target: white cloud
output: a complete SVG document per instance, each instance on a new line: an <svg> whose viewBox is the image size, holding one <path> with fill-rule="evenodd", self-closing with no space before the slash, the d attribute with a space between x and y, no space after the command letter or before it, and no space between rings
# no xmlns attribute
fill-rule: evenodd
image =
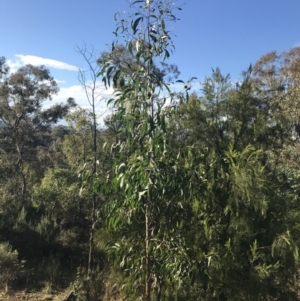
<svg viewBox="0 0 300 301"><path fill-rule="evenodd" d="M12 72L16 71L18 68L26 64L31 64L36 66L41 65L52 68L57 69L73 71L78 71L78 69L76 66L72 65L59 61L51 59L39 57L38 56L26 55L18 54L16 55L17 61L7 60L7 64L8 64Z"/></svg>
<svg viewBox="0 0 300 301"><path fill-rule="evenodd" d="M87 110L92 110L91 106L88 101L85 93L81 85L80 84L67 87L61 87L57 95L54 95L52 101L44 104L44 107L48 107L55 103L65 103L68 98L73 97L78 106ZM106 89L102 86L98 88L97 96L98 94L96 105L96 112L98 119L99 124L103 124L103 121L105 117L112 114L107 105L107 100L113 96L113 88Z"/></svg>
<svg viewBox="0 0 300 301"><path fill-rule="evenodd" d="M56 83L60 84L64 84L67 82L65 80L61 80L55 79Z"/></svg>
<svg viewBox="0 0 300 301"><path fill-rule="evenodd" d="M80 84L76 85L75 85L67 87L61 87L58 93L58 94L53 97L53 101L58 102L63 102L70 97L74 98L77 103L81 106L89 106L89 105L85 92ZM105 101L113 96L113 90L112 88L106 89L102 86L99 86L99 87L96 93L97 97L99 103L106 103Z"/></svg>
<svg viewBox="0 0 300 301"><path fill-rule="evenodd" d="M17 70L18 69L24 65L20 60L16 61L15 61L8 59L6 62L10 69L10 72L16 72Z"/></svg>

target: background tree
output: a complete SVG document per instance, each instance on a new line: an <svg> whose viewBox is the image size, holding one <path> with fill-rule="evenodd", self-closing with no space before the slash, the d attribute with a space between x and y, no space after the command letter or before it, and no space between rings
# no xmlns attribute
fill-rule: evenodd
<svg viewBox="0 0 300 301"><path fill-rule="evenodd" d="M287 187L281 173L268 162L273 157L272 150L278 150L282 144L277 142L282 138L272 129L278 125L266 118L266 111L251 79L251 73L246 72L244 81L237 87L231 87L229 76L223 76L217 68L211 77L204 80L203 93L200 97L193 95L188 103L181 105L178 110L178 119L172 119L173 131L169 131L170 137L174 144L173 148L179 147L191 149L185 165L192 175L193 195L187 222L183 224L186 234L190 258L194 263L194 271L190 274L193 281L192 290L204 300L265 300L292 300L296 298L295 281L297 276L298 248L296 230L298 222L291 212L295 201L285 194ZM278 283L282 283L279 290Z"/></svg>
<svg viewBox="0 0 300 301"><path fill-rule="evenodd" d="M47 148L47 140L49 136L51 126L61 119L68 111L70 107L74 106L74 102L70 99L67 104L55 105L47 109L42 109L42 104L46 101L51 100L52 95L58 91L55 80L50 76L49 71L43 67L36 67L28 65L21 68L15 73L6 75L1 81L0 92L0 119L1 155L3 162L2 166L3 196L1 205L5 212L14 211L11 218L20 211L22 207L26 207L29 203L30 188L36 177L40 178L43 172L38 158L42 158L40 154Z"/></svg>
<svg viewBox="0 0 300 301"><path fill-rule="evenodd" d="M0 84L0 138L1 142L0 157L1 163L0 177L1 193L0 200L1 214L0 235L1 239L9 242L18 252L20 259L33 259L30 264L34 261L41 263L44 255L48 254L49 250L43 250L45 238L49 233L39 233L36 227L36 221L39 217L39 213L32 202L35 187L44 176L46 170L54 165L56 160L52 155L54 154L52 128L58 121L62 119L75 104L73 100L69 99L66 104L57 104L47 108L43 107L58 90L56 82L44 66L37 67L27 65L12 73L7 72L2 77Z"/></svg>
<svg viewBox="0 0 300 301"><path fill-rule="evenodd" d="M85 45L81 47L82 48L77 47L77 51L82 57L87 65L87 69L79 68L79 72L78 79L82 86L91 109L92 122L91 127L93 144L92 145L93 154L92 157L92 164L91 177L95 177L97 173L97 159L99 163L98 152L97 134L98 120L101 116L97 116L96 108L99 104L101 100L101 87L97 80L97 76L100 70L100 68L96 61L96 55L93 48L89 48ZM96 211L99 210L99 202L96 191L93 189L92 195L91 212L91 216L90 220L91 224L90 229L89 257L88 259L87 276L89 278L92 267L94 238L95 225L97 221L96 215ZM92 183L94 180L92 179Z"/></svg>

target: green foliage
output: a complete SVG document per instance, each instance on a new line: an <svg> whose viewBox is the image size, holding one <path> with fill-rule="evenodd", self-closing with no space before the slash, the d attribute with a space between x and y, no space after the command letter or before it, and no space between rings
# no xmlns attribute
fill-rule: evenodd
<svg viewBox="0 0 300 301"><path fill-rule="evenodd" d="M108 244L113 262L124 272L124 289L130 296L135 295L150 300L150 286L159 301L163 296L176 297L193 296L196 290L201 300L288 300L295 298L295 284L298 259L298 245L295 231L297 224L294 214L289 211L294 205L286 194L286 183L277 172L276 160L279 150L288 136L286 121L271 113L273 108L271 101L274 93L264 91L265 87L258 80L257 66L246 71L242 83L232 87L229 75L223 76L219 69L213 70L212 77L205 79L201 96L192 95L187 103L182 96L171 92L169 86L157 72L156 64L159 57L168 58L173 46L166 24L175 18L167 2L136 1L138 9L127 21L122 18L115 32L117 36L125 37L126 50L113 42L112 50L101 57L103 83L115 86L115 97L108 102L116 108L112 119L118 141L110 146L114 161L112 181L115 196L106 206L105 217L114 240ZM192 282L192 289L182 294L173 286L186 287ZM114 53L123 53L124 60L117 61ZM187 101L189 85L184 88ZM165 106L167 97L170 101L170 107Z"/></svg>
<svg viewBox="0 0 300 301"><path fill-rule="evenodd" d="M169 139L174 141L174 147L189 148L191 155L185 159L185 166L191 174L193 189L193 200L190 206L189 220L182 226L187 232L187 246L189 250L189 258L195 262L190 276L194 287L200 290L199 294L203 300L268 300L294 300L296 295L296 287L298 256L297 234L292 229L298 229L294 215L289 212L294 205L286 194L286 185L269 160L275 158L276 152L281 145L280 138L274 130L274 122L260 117L265 115L265 108L261 107L248 75L238 89L228 84L229 78L221 75L217 68L212 77L205 80L202 97L192 96L189 103L182 105L179 109L177 119L172 120L175 131L170 131ZM267 137L272 130L273 136ZM181 135L176 137L179 129Z"/></svg>
<svg viewBox="0 0 300 301"><path fill-rule="evenodd" d="M0 137L1 145L0 149L1 171L0 181L1 189L0 208L5 214L5 223L1 225L0 232L13 227L15 219L24 206L26 210L30 205L31 196L33 185L42 178L45 170L51 163L49 151L49 147L51 143L50 134L52 126L65 116L69 109L75 105L73 100L69 99L67 104L55 105L43 110L42 106L45 101L49 101L58 90L56 82L45 67L37 67L30 65L26 65L18 70L14 73L5 73L0 82Z"/></svg>
<svg viewBox="0 0 300 301"><path fill-rule="evenodd" d="M94 301L103 300L106 292L106 281L107 276L103 270L98 267L92 271L88 279L86 276L86 271L83 269L77 268L76 278L73 284L73 289L75 297L75 300L82 301Z"/></svg>
<svg viewBox="0 0 300 301"><path fill-rule="evenodd" d="M17 277L19 269L18 253L15 249L13 252L12 246L8 243L7 242L4 242L0 243L0 287L5 289L6 293L8 291L9 287L13 280Z"/></svg>

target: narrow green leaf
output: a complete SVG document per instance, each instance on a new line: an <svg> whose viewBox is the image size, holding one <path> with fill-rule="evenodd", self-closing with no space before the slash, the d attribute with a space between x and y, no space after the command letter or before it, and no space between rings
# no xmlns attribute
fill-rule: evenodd
<svg viewBox="0 0 300 301"><path fill-rule="evenodd" d="M137 0L133 2L132 5L136 4L137 3L143 3L145 1L143 0Z"/></svg>
<svg viewBox="0 0 300 301"><path fill-rule="evenodd" d="M164 59L171 57L170 56L169 52L166 48L165 50L165 54Z"/></svg>
<svg viewBox="0 0 300 301"><path fill-rule="evenodd" d="M133 33L134 34L136 34L137 30L137 25L138 27L139 22L143 20L143 17L140 17L138 18L134 21L132 25Z"/></svg>
<svg viewBox="0 0 300 301"><path fill-rule="evenodd" d="M155 44L157 41L157 40L156 36L152 35L149 35L150 37L154 42Z"/></svg>
<svg viewBox="0 0 300 301"><path fill-rule="evenodd" d="M107 83L105 75L102 79L102 83L103 82L105 87L107 87Z"/></svg>
<svg viewBox="0 0 300 301"><path fill-rule="evenodd" d="M132 46L133 48L132 41L129 41L128 46L128 50L131 55L133 55Z"/></svg>
<svg viewBox="0 0 300 301"><path fill-rule="evenodd" d="M107 76L108 80L110 80L110 76L112 71L113 71L114 67L112 66L108 68L107 72Z"/></svg>

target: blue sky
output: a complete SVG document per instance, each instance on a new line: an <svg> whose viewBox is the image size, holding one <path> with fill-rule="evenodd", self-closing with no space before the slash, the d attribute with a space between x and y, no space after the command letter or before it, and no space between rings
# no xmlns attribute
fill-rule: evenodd
<svg viewBox="0 0 300 301"><path fill-rule="evenodd" d="M262 55L273 50L281 52L300 44L300 0L186 0L183 10L175 13L181 20L172 25L177 37L173 39L177 49L169 61L177 64L184 80L194 76L200 80L211 74L211 68L220 67L223 73L230 73L233 80L238 79L241 72ZM105 51L114 39L112 32L115 28L114 12L128 10L128 0L0 0L0 18L1 22L0 31L0 56L5 56L13 69L25 63L39 64L43 63L50 69L52 74L59 82L61 91L56 100L64 100L67 96L74 97L79 103L84 104L84 96L80 91L78 84L76 67L85 65L82 59L74 50L75 46L85 43L94 47L97 51Z"/></svg>

